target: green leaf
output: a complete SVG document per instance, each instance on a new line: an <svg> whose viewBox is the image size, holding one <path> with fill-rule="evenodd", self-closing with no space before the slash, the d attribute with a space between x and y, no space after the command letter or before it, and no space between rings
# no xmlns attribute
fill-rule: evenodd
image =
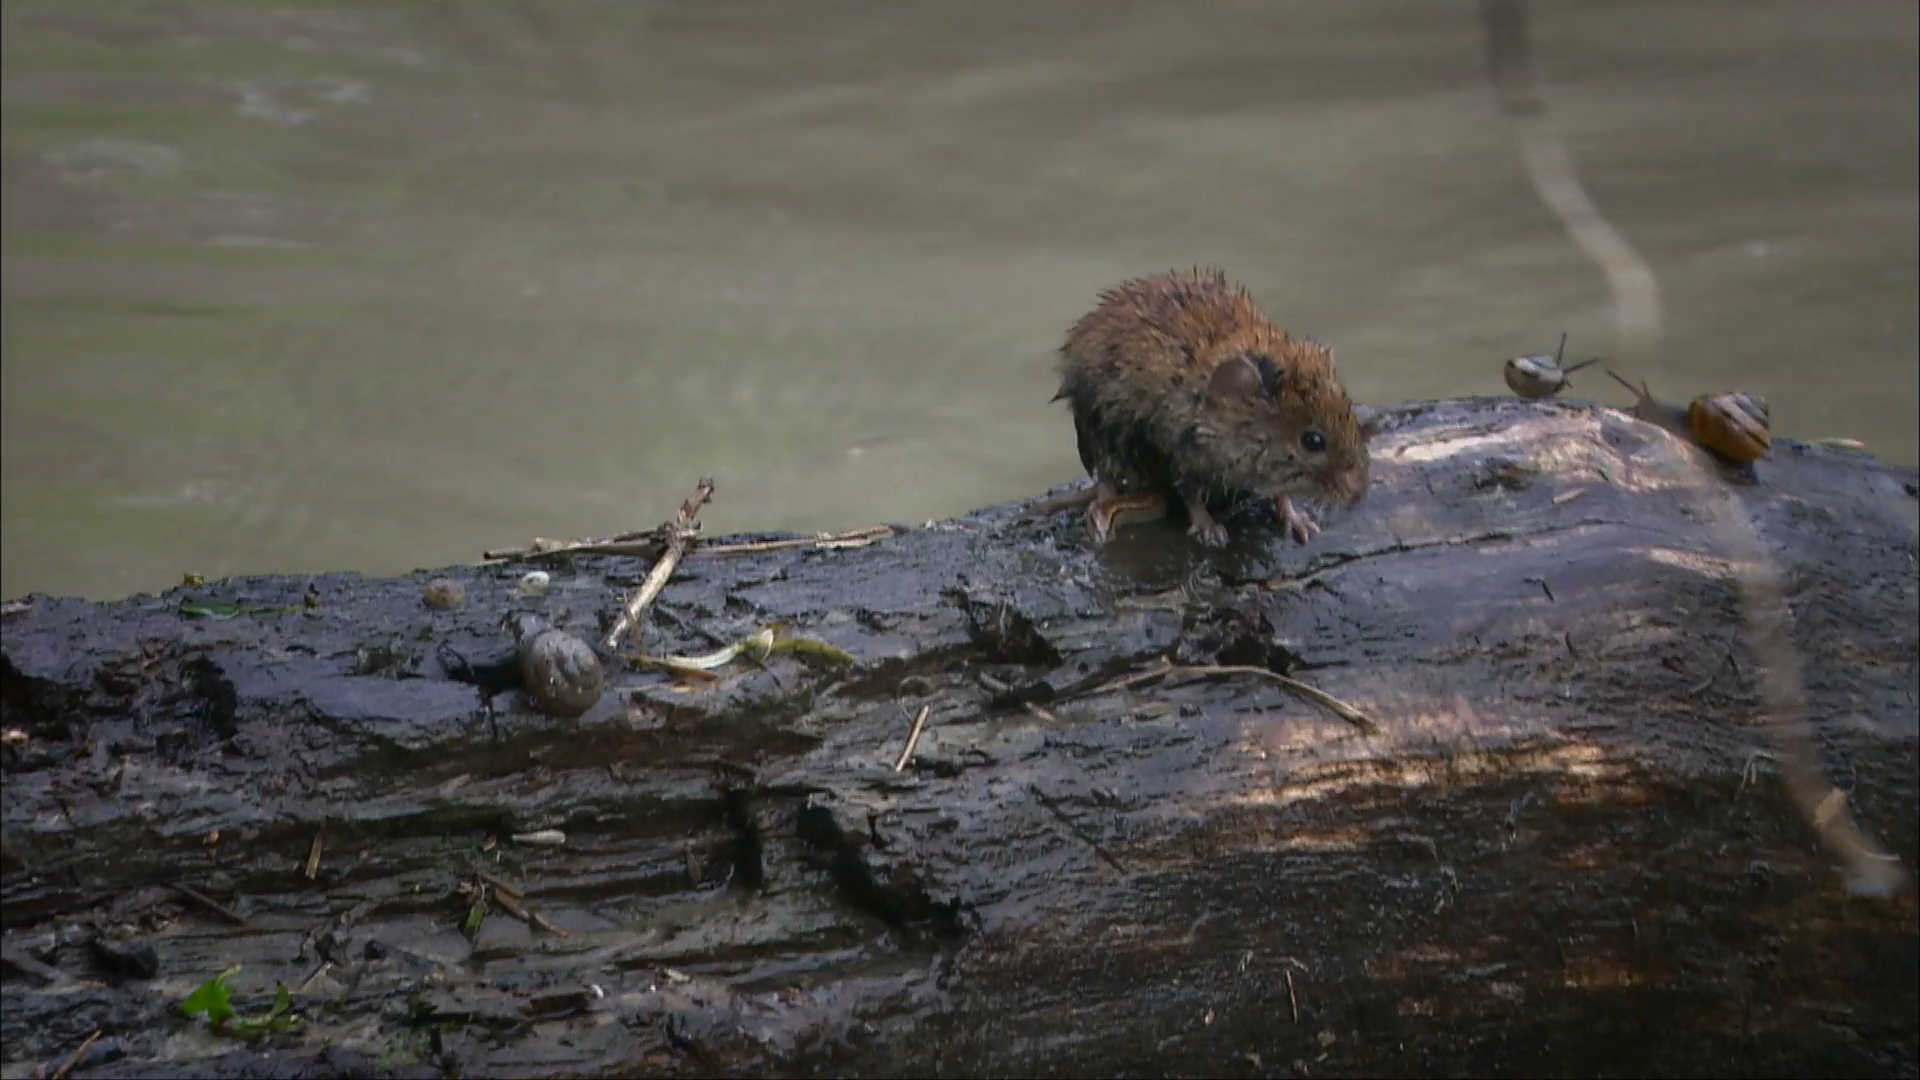
<svg viewBox="0 0 1920 1080"><path fill-rule="evenodd" d="M303 610L299 605L277 607L245 606L228 603L183 603L179 609L182 616L190 618L204 618L217 621L229 620L244 615L279 614Z"/></svg>
<svg viewBox="0 0 1920 1080"><path fill-rule="evenodd" d="M236 965L220 973L194 990L182 1003L182 1012L189 1017L205 1015L216 1028L237 1015L231 1005L232 988L228 984L227 980L241 969Z"/></svg>
<svg viewBox="0 0 1920 1080"><path fill-rule="evenodd" d="M776 637L771 643L770 651L791 653L800 656L803 660L817 659L835 666L849 667L855 665L855 658L841 649L822 641L803 637Z"/></svg>
<svg viewBox="0 0 1920 1080"><path fill-rule="evenodd" d="M300 1025L302 1019L291 1014L291 996L285 985L277 983L275 1001L271 1011L263 1017L240 1018L231 1005L232 989L227 980L241 969L238 965L228 969L194 990L182 1004L182 1011L189 1016L205 1015L215 1033L243 1039L255 1039L268 1032L289 1032Z"/></svg>
<svg viewBox="0 0 1920 1080"><path fill-rule="evenodd" d="M238 605L228 604L181 604L180 613L187 618L204 618L214 620L227 620L239 616L243 610Z"/></svg>

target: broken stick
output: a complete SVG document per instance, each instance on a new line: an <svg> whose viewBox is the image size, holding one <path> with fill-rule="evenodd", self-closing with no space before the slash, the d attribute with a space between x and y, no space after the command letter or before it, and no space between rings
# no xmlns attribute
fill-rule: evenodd
<svg viewBox="0 0 1920 1080"><path fill-rule="evenodd" d="M604 643L606 650L615 651L621 637L640 617L664 588L673 571L685 554L690 543L697 533L697 517L701 509L712 497L714 486L712 479L702 478L694 492L680 507L674 520L666 526L666 547L647 576L626 603L623 613L609 633Z"/></svg>
<svg viewBox="0 0 1920 1080"><path fill-rule="evenodd" d="M903 771L912 758L922 734L931 706L923 705L914 719L906 744L894 765L894 772Z"/></svg>

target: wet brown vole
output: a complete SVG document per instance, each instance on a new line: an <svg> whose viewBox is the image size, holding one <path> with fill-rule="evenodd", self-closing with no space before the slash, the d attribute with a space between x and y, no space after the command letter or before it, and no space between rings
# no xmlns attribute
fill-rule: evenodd
<svg viewBox="0 0 1920 1080"><path fill-rule="evenodd" d="M1081 462L1096 479L1096 505L1126 490L1156 489L1184 503L1195 539L1211 547L1225 544L1228 532L1212 515L1247 494L1273 499L1282 528L1301 543L1319 527L1292 504L1290 495L1349 505L1363 497L1369 485L1368 434L1335 371L1332 349L1316 339L1292 337L1271 322L1245 289L1231 285L1222 271L1197 269L1130 280L1100 294L1098 305L1071 328L1059 355L1060 392L1073 412Z"/></svg>

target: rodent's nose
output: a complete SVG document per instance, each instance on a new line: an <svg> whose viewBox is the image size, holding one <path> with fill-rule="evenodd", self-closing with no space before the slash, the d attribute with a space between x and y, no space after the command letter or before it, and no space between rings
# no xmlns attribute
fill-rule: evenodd
<svg viewBox="0 0 1920 1080"><path fill-rule="evenodd" d="M1364 499L1371 487L1370 468L1365 460L1342 471L1337 475L1335 487L1343 503L1350 505L1357 503Z"/></svg>

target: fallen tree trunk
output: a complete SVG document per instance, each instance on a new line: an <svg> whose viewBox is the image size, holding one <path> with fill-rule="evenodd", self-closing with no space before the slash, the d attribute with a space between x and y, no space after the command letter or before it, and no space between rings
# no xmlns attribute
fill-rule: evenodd
<svg viewBox="0 0 1920 1080"><path fill-rule="evenodd" d="M1735 585L1677 477L1690 459L1673 438L1608 409L1504 400L1404 406L1376 446L1375 492L1304 549L1257 529L1216 555L1190 548L1174 523L1139 524L1096 551L1078 511L1004 507L847 549L688 557L644 622L648 653L702 653L773 622L852 654L844 672L783 655L690 690L658 671L616 669L598 706L565 721L446 678L446 656L498 652L508 611L531 609L590 638L606 630L647 561L595 555L554 563L545 596L516 596L517 564L454 569L465 606L437 611L419 599L425 578L273 577L225 581L107 605L36 597L4 622L4 976L0 1033L9 1077L71 1062L73 1076L766 1074L929 1075L1916 1075L1920 982L1914 898L1852 899L1771 772ZM1755 485L1715 488L1744 504L1787 582L1817 743L1862 824L1914 865L1920 645L1915 474L1857 455L1779 442ZM189 991L231 965L238 1012L264 1013L278 981L292 988L299 1029L241 1046L179 1013ZM1248 668L1289 674L1364 711L1368 731ZM182 618L188 600L269 609L220 622ZM1125 679L1167 661L1234 669Z"/></svg>

